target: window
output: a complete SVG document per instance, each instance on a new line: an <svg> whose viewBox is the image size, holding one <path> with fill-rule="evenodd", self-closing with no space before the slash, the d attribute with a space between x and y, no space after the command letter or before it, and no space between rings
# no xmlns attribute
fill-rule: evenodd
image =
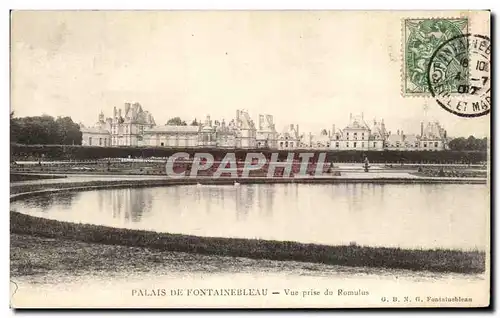
<svg viewBox="0 0 500 318"><path fill-rule="evenodd" d="M281 140L280 145L280 147L283 148L283 142Z"/></svg>
<svg viewBox="0 0 500 318"><path fill-rule="evenodd" d="M288 145L288 141L285 142L285 146L287 149Z"/></svg>
<svg viewBox="0 0 500 318"><path fill-rule="evenodd" d="M418 148L419 146L418 141L416 144L415 142L415 147Z"/></svg>
<svg viewBox="0 0 500 318"><path fill-rule="evenodd" d="M162 143L159 145L164 146L164 142L160 142Z"/></svg>
<svg viewBox="0 0 500 318"><path fill-rule="evenodd" d="M362 142L361 145L362 148L364 148L364 142Z"/></svg>
<svg viewBox="0 0 500 318"><path fill-rule="evenodd" d="M293 147L294 145L294 143L292 142L290 142L290 147Z"/></svg>
<svg viewBox="0 0 500 318"><path fill-rule="evenodd" d="M99 138L99 146L103 145L102 144L102 138Z"/></svg>
<svg viewBox="0 0 500 318"><path fill-rule="evenodd" d="M105 137L104 141L104 145L106 148L107 144L107 140Z"/></svg>
<svg viewBox="0 0 500 318"><path fill-rule="evenodd" d="M89 137L89 145L92 145L92 137Z"/></svg>
<svg viewBox="0 0 500 318"><path fill-rule="evenodd" d="M354 142L353 145L354 148L356 148L356 144L358 143Z"/></svg>
<svg viewBox="0 0 500 318"><path fill-rule="evenodd" d="M348 149L349 145L349 142L346 142L346 146Z"/></svg>
<svg viewBox="0 0 500 318"><path fill-rule="evenodd" d="M400 148L398 147L400 147L400 143L398 141L396 144L396 147Z"/></svg>
<svg viewBox="0 0 500 318"><path fill-rule="evenodd" d="M336 140L339 140L339 135L336 135Z"/></svg>
<svg viewBox="0 0 500 318"><path fill-rule="evenodd" d="M336 142L335 145L336 148L339 148L339 142Z"/></svg>
<svg viewBox="0 0 500 318"><path fill-rule="evenodd" d="M373 142L373 146L375 149L376 145L376 142Z"/></svg>
<svg viewBox="0 0 500 318"><path fill-rule="evenodd" d="M438 142L435 142L434 146L437 148L438 146Z"/></svg>
<svg viewBox="0 0 500 318"><path fill-rule="evenodd" d="M427 143L425 141L424 143L424 148L428 147L427 146Z"/></svg>
<svg viewBox="0 0 500 318"><path fill-rule="evenodd" d="M362 133L362 138L364 141L364 133Z"/></svg>

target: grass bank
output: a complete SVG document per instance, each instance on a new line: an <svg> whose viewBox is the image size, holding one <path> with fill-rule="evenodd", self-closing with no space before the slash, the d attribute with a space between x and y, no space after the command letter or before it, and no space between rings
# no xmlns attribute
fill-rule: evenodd
<svg viewBox="0 0 500 318"><path fill-rule="evenodd" d="M11 211L10 216L10 234L29 235L49 238L73 240L108 245L116 245L147 248L163 251L194 253L208 255L240 257L255 259L264 259L284 261L295 261L347 266L388 268L414 270L422 270L438 272L480 273L485 271L485 253L478 251L431 250L367 247L354 245L344 246L328 246L324 245L264 240L205 237L201 237L186 235L161 233L64 222L34 217Z"/></svg>

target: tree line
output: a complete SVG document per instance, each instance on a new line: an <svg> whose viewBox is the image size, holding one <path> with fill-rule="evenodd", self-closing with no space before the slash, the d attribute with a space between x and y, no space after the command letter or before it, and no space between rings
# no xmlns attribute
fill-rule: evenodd
<svg viewBox="0 0 500 318"><path fill-rule="evenodd" d="M24 117L14 117L14 113L11 111L10 118L10 143L29 144L75 145L81 145L82 139L82 134L79 125L73 122L73 120L69 117L59 117L55 118L47 115Z"/></svg>
<svg viewBox="0 0 500 318"><path fill-rule="evenodd" d="M186 126L187 126L187 122L183 120L179 117L173 117L167 121L166 125ZM200 121L199 123L196 118L191 122L190 126L198 126L200 125Z"/></svg>
<svg viewBox="0 0 500 318"><path fill-rule="evenodd" d="M450 150L463 151L486 151L488 146L488 141L486 137L480 139L473 136L469 136L468 138L461 137L452 139L449 143Z"/></svg>

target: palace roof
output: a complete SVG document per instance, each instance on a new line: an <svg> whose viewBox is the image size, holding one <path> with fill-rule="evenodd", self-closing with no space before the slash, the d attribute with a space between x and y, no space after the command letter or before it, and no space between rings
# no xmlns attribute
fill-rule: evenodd
<svg viewBox="0 0 500 318"><path fill-rule="evenodd" d="M145 130L145 133L198 133L199 131L199 126L191 126L171 125L166 125L162 126L156 126L152 128Z"/></svg>

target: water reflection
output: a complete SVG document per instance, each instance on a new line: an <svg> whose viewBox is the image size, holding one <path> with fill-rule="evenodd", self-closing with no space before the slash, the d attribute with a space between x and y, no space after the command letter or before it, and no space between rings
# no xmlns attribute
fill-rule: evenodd
<svg viewBox="0 0 500 318"><path fill-rule="evenodd" d="M486 185L468 185L338 184L282 184L256 184L236 186L178 186L130 189L114 189L36 197L11 204L13 208L29 214L69 221L165 232L211 236L256 238L330 244L348 244L353 241L361 245L436 248L484 249L487 243L487 226L486 213L489 209L489 193Z"/></svg>
<svg viewBox="0 0 500 318"><path fill-rule="evenodd" d="M33 197L25 199L24 203L27 207L38 209L43 212L50 210L56 203L61 209L71 209L74 200L79 194L75 192L59 192L51 195Z"/></svg>

